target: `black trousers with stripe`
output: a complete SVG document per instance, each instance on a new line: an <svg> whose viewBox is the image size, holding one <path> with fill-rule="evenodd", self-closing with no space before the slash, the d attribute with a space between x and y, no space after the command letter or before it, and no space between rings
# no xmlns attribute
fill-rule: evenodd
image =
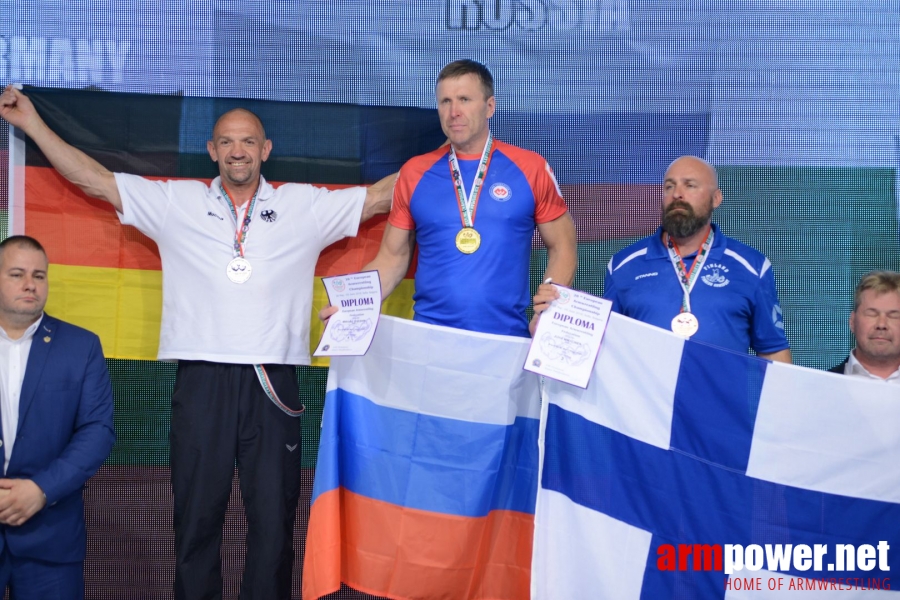
<svg viewBox="0 0 900 600"><path fill-rule="evenodd" d="M286 415L266 395L252 366L180 360L172 401L170 466L174 500L174 523L176 556L175 595L176 600L218 600L222 598L221 557L222 530L236 461L247 522L246 560L240 594L241 600L278 600L290 598L291 576L294 555L292 539L301 478L300 419ZM294 410L301 406L295 368L287 365L265 365L272 385L284 404Z"/></svg>

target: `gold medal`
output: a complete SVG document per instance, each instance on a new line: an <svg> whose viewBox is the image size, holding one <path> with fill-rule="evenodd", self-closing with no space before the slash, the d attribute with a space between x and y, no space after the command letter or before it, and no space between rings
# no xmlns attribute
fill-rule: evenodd
<svg viewBox="0 0 900 600"><path fill-rule="evenodd" d="M672 331L678 335L687 338L689 338L695 334L699 328L699 322L696 316L689 312L681 312L672 319L671 326Z"/></svg>
<svg viewBox="0 0 900 600"><path fill-rule="evenodd" d="M455 240L457 249L464 254L472 254L479 249L481 242L481 236L474 228L475 211L480 193L488 168L493 140L489 131L472 187L467 197L465 193L465 187L461 178L461 173L455 150L451 144L448 156L450 171L456 193L463 228L457 233Z"/></svg>
<svg viewBox="0 0 900 600"><path fill-rule="evenodd" d="M458 233L455 240L457 249L464 254L472 254L480 247L481 241L481 236L473 227L463 227Z"/></svg>

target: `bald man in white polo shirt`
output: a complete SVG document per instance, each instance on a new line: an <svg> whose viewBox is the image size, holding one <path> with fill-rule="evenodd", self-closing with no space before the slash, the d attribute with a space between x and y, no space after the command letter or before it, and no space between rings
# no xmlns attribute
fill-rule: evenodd
<svg viewBox="0 0 900 600"><path fill-rule="evenodd" d="M322 249L341 238L356 235L359 224L374 215L389 212L394 174L369 187L333 191L302 184L286 184L275 189L259 174L273 147L257 115L240 108L220 116L207 147L212 160L218 163L219 175L209 186L199 181L151 181L137 176L111 172L51 132L22 92L8 86L0 98L0 115L32 138L60 174L91 196L113 204L123 224L134 225L158 244L163 270L163 304L159 359L180 361L172 402L171 457L176 553L175 596L178 600L221 598L221 530L236 460L248 522L247 555L241 590L242 600L275 600L290 597L294 521L300 490L300 424L295 418L301 410L295 366L309 364L309 321L315 263Z"/></svg>

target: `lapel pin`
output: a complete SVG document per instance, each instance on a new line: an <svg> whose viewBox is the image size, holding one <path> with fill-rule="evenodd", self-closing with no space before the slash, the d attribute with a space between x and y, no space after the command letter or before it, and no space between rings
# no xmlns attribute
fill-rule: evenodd
<svg viewBox="0 0 900 600"><path fill-rule="evenodd" d="M43 339L43 340L45 343L49 343L51 341L51 337L49 336L45 336Z"/></svg>

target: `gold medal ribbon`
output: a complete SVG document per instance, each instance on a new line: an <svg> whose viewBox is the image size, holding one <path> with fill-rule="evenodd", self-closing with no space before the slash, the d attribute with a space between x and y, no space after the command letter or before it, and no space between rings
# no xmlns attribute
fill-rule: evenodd
<svg viewBox="0 0 900 600"><path fill-rule="evenodd" d="M463 228L473 228L477 203L489 165L492 146L492 135L488 131L488 136L470 192L467 197L462 179L458 161L454 148L451 144L448 158L451 174L457 197Z"/></svg>

